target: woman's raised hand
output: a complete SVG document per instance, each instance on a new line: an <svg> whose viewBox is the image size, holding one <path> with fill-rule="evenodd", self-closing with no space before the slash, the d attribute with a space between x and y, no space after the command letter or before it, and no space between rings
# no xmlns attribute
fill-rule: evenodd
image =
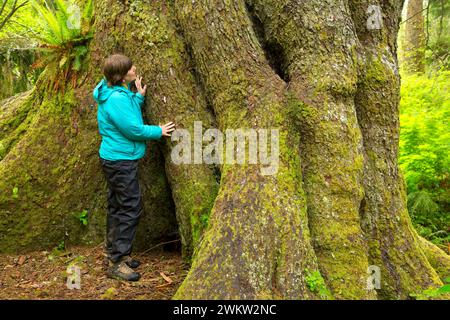
<svg viewBox="0 0 450 320"><path fill-rule="evenodd" d="M147 86L146 84L143 88L142 85L142 77L138 76L135 81L135 84L138 91L141 95L145 96L147 88Z"/></svg>
<svg viewBox="0 0 450 320"><path fill-rule="evenodd" d="M175 130L175 124L172 122L170 122L162 126L160 124L160 126L162 129L162 135L165 136L170 137L171 135L170 133Z"/></svg>

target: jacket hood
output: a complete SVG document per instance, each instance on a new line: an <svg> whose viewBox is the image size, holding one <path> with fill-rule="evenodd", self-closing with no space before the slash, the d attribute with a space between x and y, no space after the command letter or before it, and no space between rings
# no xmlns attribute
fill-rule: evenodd
<svg viewBox="0 0 450 320"><path fill-rule="evenodd" d="M116 91L123 91L128 93L128 89L127 91L124 87L118 86L108 86L107 80L104 77L97 85L94 90L93 92L93 96L95 100L98 104L103 103L107 100L112 93Z"/></svg>

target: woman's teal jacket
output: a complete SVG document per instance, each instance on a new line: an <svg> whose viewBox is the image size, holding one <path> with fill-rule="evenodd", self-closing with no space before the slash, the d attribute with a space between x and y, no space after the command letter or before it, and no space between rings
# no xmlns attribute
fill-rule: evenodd
<svg viewBox="0 0 450 320"><path fill-rule="evenodd" d="M98 105L97 117L99 130L102 140L99 151L99 156L104 159L113 161L118 160L135 160L144 157L146 149L146 140L156 140L161 138L162 134L162 130L160 126L150 125L144 125L141 110L144 100L144 96L139 93L134 93L122 86L108 86L106 79L103 78L94 89L93 96Z"/></svg>

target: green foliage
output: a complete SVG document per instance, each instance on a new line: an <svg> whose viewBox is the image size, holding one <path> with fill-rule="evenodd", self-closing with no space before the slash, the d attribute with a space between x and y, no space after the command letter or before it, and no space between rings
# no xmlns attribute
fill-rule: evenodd
<svg viewBox="0 0 450 320"><path fill-rule="evenodd" d="M450 242L450 198L449 179L450 157L449 151L450 139L449 125L450 121L450 71L443 71L430 78L424 75L415 75L404 77L401 91L400 122L401 126L399 162L407 184L408 200L408 208L414 224L422 236L443 247L445 243Z"/></svg>
<svg viewBox="0 0 450 320"><path fill-rule="evenodd" d="M56 248L56 250L60 251L64 251L65 249L65 242L63 241L61 241Z"/></svg>
<svg viewBox="0 0 450 320"><path fill-rule="evenodd" d="M445 283L442 287L438 288L429 288L419 293L415 293L410 295L412 297L416 299L417 300L426 300L436 298L438 298L444 295L450 294L450 278L446 278L444 281Z"/></svg>
<svg viewBox="0 0 450 320"><path fill-rule="evenodd" d="M24 10L28 5L28 0L0 0L0 37L4 35L5 31L15 25L19 25L22 20L17 18Z"/></svg>
<svg viewBox="0 0 450 320"><path fill-rule="evenodd" d="M433 194L426 190L422 190L415 192L409 193L407 198L408 204L408 209L412 219L419 234L436 244L441 245L443 249L447 249L445 244L450 242L450 234L448 228L450 224L448 212L442 212L442 208L433 200Z"/></svg>
<svg viewBox="0 0 450 320"><path fill-rule="evenodd" d="M208 224L209 220L209 215L207 214L202 214L200 217L200 221L204 227L205 229Z"/></svg>
<svg viewBox="0 0 450 320"><path fill-rule="evenodd" d="M55 260L55 258L59 257L64 254L65 248L66 250L65 242L63 239L57 246L53 248L52 252L49 254L48 259L51 260Z"/></svg>
<svg viewBox="0 0 450 320"><path fill-rule="evenodd" d="M79 213L75 213L75 216L80 223L84 226L86 226L88 223L88 212L87 210L83 210L83 211Z"/></svg>
<svg viewBox="0 0 450 320"><path fill-rule="evenodd" d="M324 299L333 299L333 297L331 293L327 288L324 280L322 276L318 270L316 270L312 272L310 270L306 269L306 275L307 273L305 280L308 287L311 292L313 292L318 293L321 298Z"/></svg>
<svg viewBox="0 0 450 320"><path fill-rule="evenodd" d="M42 58L35 64L38 66L49 65L54 71L53 89L64 87L65 82L71 80L74 87L77 73L81 71L85 57L87 56L89 40L93 38L93 33L90 29L93 13L93 7L92 0L87 0L82 11L72 0L65 2L62 0L55 0L51 2L44 0L32 0L32 5L37 15L41 18L43 30L42 35L35 35L35 38L40 42L39 48L44 54Z"/></svg>
<svg viewBox="0 0 450 320"><path fill-rule="evenodd" d="M14 187L12 191L12 197L15 199L19 198L18 197L18 187Z"/></svg>
<svg viewBox="0 0 450 320"><path fill-rule="evenodd" d="M65 2L62 0L54 0L52 5L47 1L32 0L33 7L38 15L42 18L44 31L43 35L36 35L37 39L45 44L63 47L75 42L82 42L90 32L81 27L81 23L90 23L93 14L92 7L92 0L88 0L81 16L78 16L80 8L72 1Z"/></svg>
<svg viewBox="0 0 450 320"><path fill-rule="evenodd" d="M109 299L113 299L118 293L117 289L114 287L110 287L102 294L100 298L108 300Z"/></svg>

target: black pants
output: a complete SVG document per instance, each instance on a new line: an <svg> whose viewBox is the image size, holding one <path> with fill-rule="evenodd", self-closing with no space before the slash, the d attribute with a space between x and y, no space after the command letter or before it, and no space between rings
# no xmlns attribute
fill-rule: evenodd
<svg viewBox="0 0 450 320"><path fill-rule="evenodd" d="M138 180L138 160L127 160L111 161L100 158L104 174L108 184L108 209L106 225L106 249L110 260L115 263L120 261L122 257L130 254L132 250L132 245L135 238L138 222L143 210L141 198L141 193Z"/></svg>

